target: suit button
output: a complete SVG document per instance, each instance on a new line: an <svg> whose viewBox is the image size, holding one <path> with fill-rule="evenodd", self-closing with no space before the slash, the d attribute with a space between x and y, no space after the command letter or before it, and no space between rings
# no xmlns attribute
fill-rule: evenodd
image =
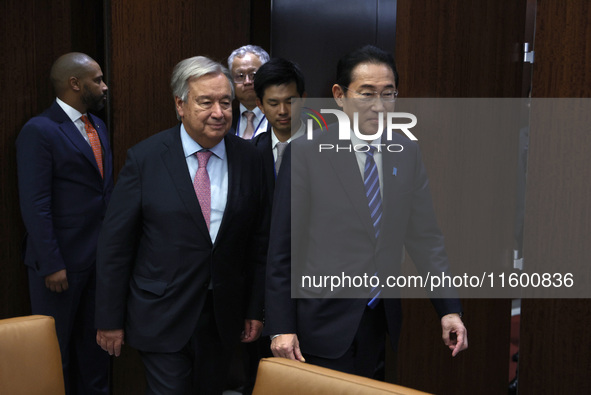
<svg viewBox="0 0 591 395"><path fill-rule="evenodd" d="M208 289L209 287L210 281L208 281L204 283L203 286L204 289Z"/></svg>

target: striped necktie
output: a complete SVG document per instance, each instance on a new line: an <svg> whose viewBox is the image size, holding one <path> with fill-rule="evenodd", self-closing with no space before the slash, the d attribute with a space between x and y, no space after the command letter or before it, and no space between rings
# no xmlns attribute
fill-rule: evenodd
<svg viewBox="0 0 591 395"><path fill-rule="evenodd" d="M382 202L380 190L379 175L376 163L374 159L375 147L369 146L366 159L364 171L364 184L370 213L376 239L379 237L382 214ZM376 287L371 290L368 305L371 309L375 308L379 301L379 295L381 290ZM377 271L374 275L378 275Z"/></svg>
<svg viewBox="0 0 591 395"><path fill-rule="evenodd" d="M382 214L382 201L381 197L378 170L374 158L374 152L377 148L370 146L366 154L367 154L364 171L364 184L370 212L371 218L375 232L375 237L378 238L380 231L380 226Z"/></svg>

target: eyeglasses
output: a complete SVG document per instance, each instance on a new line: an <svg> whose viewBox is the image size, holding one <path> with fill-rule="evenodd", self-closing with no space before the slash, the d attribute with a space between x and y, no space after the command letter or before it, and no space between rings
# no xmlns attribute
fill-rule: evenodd
<svg viewBox="0 0 591 395"><path fill-rule="evenodd" d="M249 73L243 73L235 74L233 77L234 82L240 84L245 82L247 78L251 81L255 81L254 80L256 73L257 72L251 72Z"/></svg>
<svg viewBox="0 0 591 395"><path fill-rule="evenodd" d="M380 93L376 91L370 90L366 88L362 88L359 92L350 89L346 87L342 87L347 90L350 91L359 96L357 100L364 102L371 102L379 98L385 102L395 102L398 95L398 90L394 89L386 89Z"/></svg>

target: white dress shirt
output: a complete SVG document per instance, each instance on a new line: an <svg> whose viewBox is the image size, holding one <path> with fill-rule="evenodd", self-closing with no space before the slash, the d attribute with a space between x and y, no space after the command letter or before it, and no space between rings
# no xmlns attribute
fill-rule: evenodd
<svg viewBox="0 0 591 395"><path fill-rule="evenodd" d="M271 143L274 160L274 163L277 159L277 144L280 142L273 131L271 135ZM301 122L300 127L286 142L289 143L294 140L304 135L305 131L305 126L303 122Z"/></svg>
<svg viewBox="0 0 591 395"><path fill-rule="evenodd" d="M363 181L364 178L365 164L367 156L366 149L363 149L359 146L376 145L376 146L382 142L379 138L371 142L359 139L351 129L351 143L353 147L358 146L358 150L355 153L361 176ZM382 157L382 151L375 150L373 157L378 171L380 187L380 192L383 198L383 180ZM381 149L385 149L382 146Z"/></svg>
<svg viewBox="0 0 591 395"><path fill-rule="evenodd" d="M56 102L62 109L79 130L82 136L88 143L90 146L90 141L85 129L85 125L81 118L84 114L81 113L77 110L69 105L58 98L56 98Z"/></svg>

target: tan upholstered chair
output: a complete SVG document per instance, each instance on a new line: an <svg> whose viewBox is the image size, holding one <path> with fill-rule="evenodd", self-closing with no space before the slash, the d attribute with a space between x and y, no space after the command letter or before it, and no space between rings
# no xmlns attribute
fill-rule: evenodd
<svg viewBox="0 0 591 395"><path fill-rule="evenodd" d="M363 394L380 395L384 394L417 395L426 393L404 387L354 375L344 373L333 370L282 358L265 358L260 361L253 395L268 395L272 394L285 395L325 395L359 395Z"/></svg>
<svg viewBox="0 0 591 395"><path fill-rule="evenodd" d="M0 395L61 395L65 393L60 350L56 334L54 318L45 316L36 315L0 320Z"/></svg>

